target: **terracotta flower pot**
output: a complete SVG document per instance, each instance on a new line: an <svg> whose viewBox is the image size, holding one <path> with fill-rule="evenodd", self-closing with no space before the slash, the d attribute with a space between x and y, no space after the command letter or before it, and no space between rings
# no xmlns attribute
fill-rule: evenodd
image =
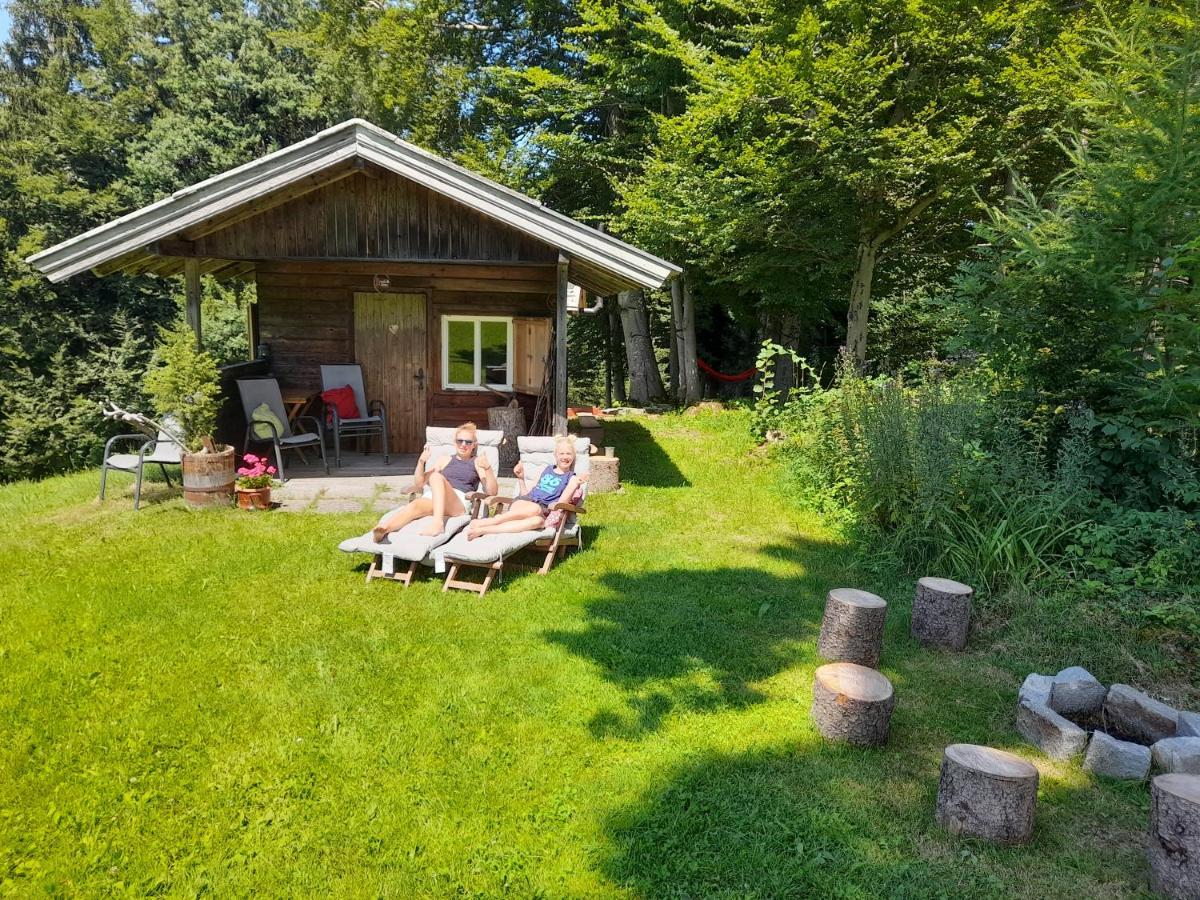
<svg viewBox="0 0 1200 900"><path fill-rule="evenodd" d="M256 489L236 488L238 508L246 510L267 510L271 508L271 486Z"/></svg>

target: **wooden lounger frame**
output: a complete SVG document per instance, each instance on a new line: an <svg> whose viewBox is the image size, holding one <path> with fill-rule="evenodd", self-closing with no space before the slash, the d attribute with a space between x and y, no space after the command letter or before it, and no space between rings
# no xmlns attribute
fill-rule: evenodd
<svg viewBox="0 0 1200 900"><path fill-rule="evenodd" d="M366 575L367 585L374 579L379 578L401 582L406 588L410 585L420 565L420 561L411 561L406 571L397 571L389 575L384 571L383 554L379 553L374 556ZM480 490L466 495L466 499L471 503L470 514L473 519L478 515L480 508L480 503L489 496ZM420 496L416 491L410 491L405 495L410 502L415 498Z"/></svg>
<svg viewBox="0 0 1200 900"><path fill-rule="evenodd" d="M482 596L488 591L497 577L502 575L506 565L516 568L530 568L506 561L503 557L491 563L484 563L458 559L447 556L445 561L450 564L442 592L447 592L452 588L470 591ZM580 516L586 512L583 508L563 501L552 505L551 510L563 510L565 514L552 538L541 538L516 553L531 551L535 553L544 550L544 557L536 573L540 575L547 574L557 558L563 558L570 548L582 549L583 544L581 527L575 535L563 536L570 515ZM459 578L460 569L484 569L484 577L481 583ZM516 498L495 498L491 501L505 507L510 505Z"/></svg>

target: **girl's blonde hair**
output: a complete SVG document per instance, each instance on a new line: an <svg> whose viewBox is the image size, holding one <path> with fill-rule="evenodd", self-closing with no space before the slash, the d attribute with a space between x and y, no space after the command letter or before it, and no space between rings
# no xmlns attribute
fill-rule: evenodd
<svg viewBox="0 0 1200 900"><path fill-rule="evenodd" d="M577 457L577 451L574 440L570 436L560 434L554 436L554 449L556 453L560 446L566 445L570 450L573 458Z"/></svg>
<svg viewBox="0 0 1200 900"><path fill-rule="evenodd" d="M477 426L472 422L466 422L455 428L455 435L464 431L469 432L474 439L477 435Z"/></svg>

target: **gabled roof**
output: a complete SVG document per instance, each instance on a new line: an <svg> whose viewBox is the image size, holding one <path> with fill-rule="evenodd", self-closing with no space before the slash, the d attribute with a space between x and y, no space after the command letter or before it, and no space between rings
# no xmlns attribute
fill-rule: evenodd
<svg viewBox="0 0 1200 900"><path fill-rule="evenodd" d="M56 283L88 269L106 271L144 271L154 255L151 245L208 222L225 220L264 198L320 182L322 173L368 162L410 180L522 232L566 254L571 263L571 280L604 294L620 288L658 288L681 271L679 267L598 230L545 207L541 203L409 143L362 119L349 120L290 146L176 192L166 198L33 255L27 261Z"/></svg>

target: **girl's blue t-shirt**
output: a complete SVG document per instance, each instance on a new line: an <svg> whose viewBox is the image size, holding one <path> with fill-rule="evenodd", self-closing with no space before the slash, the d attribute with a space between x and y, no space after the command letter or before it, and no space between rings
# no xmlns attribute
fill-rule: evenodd
<svg viewBox="0 0 1200 900"><path fill-rule="evenodd" d="M552 467L547 467L543 472L536 485L527 496L529 500L544 504L552 503L558 500L572 476L574 472L569 472L562 474L557 473Z"/></svg>

